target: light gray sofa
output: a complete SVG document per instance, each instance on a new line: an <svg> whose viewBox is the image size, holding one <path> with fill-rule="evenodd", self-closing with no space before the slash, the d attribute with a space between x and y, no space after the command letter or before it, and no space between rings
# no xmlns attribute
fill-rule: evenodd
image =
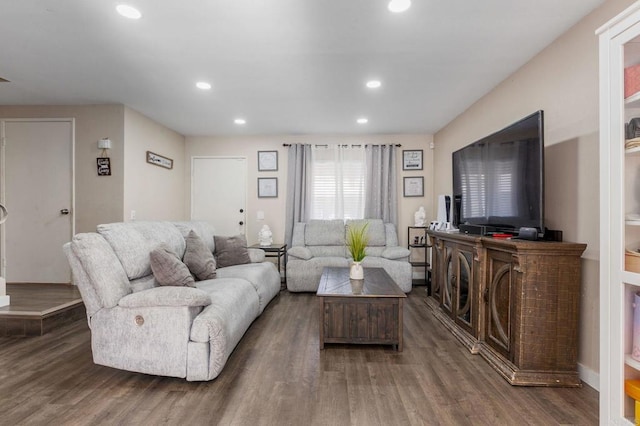
<svg viewBox="0 0 640 426"><path fill-rule="evenodd" d="M363 220L349 220L345 223L341 220L312 220L306 223L299 222L294 225L291 248L287 252L288 256L287 267L287 289L292 292L313 292L317 291L323 267L348 267L351 261L346 244L346 227L351 225L360 226L364 221L369 223L367 230L369 237L369 243L366 249L367 255L362 263L364 267L381 267L385 270L404 292L410 292L412 287L412 269L408 260L410 253L408 249L398 246L398 238L394 224L386 223L379 219L367 219Z"/></svg>
<svg viewBox="0 0 640 426"><path fill-rule="evenodd" d="M192 381L213 380L222 370L228 358L248 328L280 290L280 275L272 263L264 261L264 251L248 249L252 263L218 268L216 278L195 282L196 287L158 286L150 268L150 252L163 243L181 258L185 251L185 236L193 229L213 253L214 249L213 229L205 222L131 222L99 225L96 233L78 233L70 243L65 244L64 250L72 269L73 281L78 287L86 307L91 336L94 363L120 369L156 375L179 377Z"/></svg>

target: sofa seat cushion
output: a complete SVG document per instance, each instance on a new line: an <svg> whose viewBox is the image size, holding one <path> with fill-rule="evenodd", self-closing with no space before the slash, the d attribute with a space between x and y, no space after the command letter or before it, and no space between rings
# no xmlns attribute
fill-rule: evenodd
<svg viewBox="0 0 640 426"><path fill-rule="evenodd" d="M185 240L178 229L171 222L133 222L98 225L97 232L105 238L112 248L124 268L129 280L133 280L151 274L149 253L156 248L159 244L163 243L181 259L185 250Z"/></svg>
<svg viewBox="0 0 640 426"><path fill-rule="evenodd" d="M313 292L317 291L321 275L324 267L349 267L349 260L343 256L341 257L315 257L309 260L305 260L289 259L287 266L287 287L289 291L300 292Z"/></svg>
<svg viewBox="0 0 640 426"><path fill-rule="evenodd" d="M253 321L258 315L258 297L251 284L245 280L234 278L219 278L198 282L198 288L208 293L211 299L211 304L204 309L194 320L191 328L190 339L195 342L212 342L220 351L228 356Z"/></svg>
<svg viewBox="0 0 640 426"><path fill-rule="evenodd" d="M382 267L400 288L403 292L407 293L412 290L412 270L410 262L386 259L381 257L367 256L362 263L363 267L366 268Z"/></svg>
<svg viewBox="0 0 640 426"><path fill-rule="evenodd" d="M259 313L261 313L275 295L279 293L281 284L280 285L281 277L274 264L270 262L265 262L261 263L255 263L231 266L224 268L218 269L218 278L238 278L246 280L250 282L258 296L259 300Z"/></svg>

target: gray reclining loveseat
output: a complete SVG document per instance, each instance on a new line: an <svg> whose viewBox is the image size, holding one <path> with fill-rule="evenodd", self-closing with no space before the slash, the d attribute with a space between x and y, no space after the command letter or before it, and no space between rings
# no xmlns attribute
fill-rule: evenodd
<svg viewBox="0 0 640 426"><path fill-rule="evenodd" d="M378 219L366 219L362 220L347 220L346 225L343 220L311 220L306 223L299 222L294 225L291 248L287 252L288 256L287 267L287 289L292 292L313 292L317 291L323 267L348 267L351 261L346 245L346 227L352 225L361 226L364 222L368 222L367 230L369 238L369 243L366 250L367 255L362 263L364 267L382 267L404 292L410 292L412 287L412 269L408 260L410 253L408 249L398 245L397 233L394 225Z"/></svg>

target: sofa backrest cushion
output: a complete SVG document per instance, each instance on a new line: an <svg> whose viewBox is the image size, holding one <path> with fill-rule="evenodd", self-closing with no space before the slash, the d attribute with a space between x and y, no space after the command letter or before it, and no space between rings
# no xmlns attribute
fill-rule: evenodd
<svg viewBox="0 0 640 426"><path fill-rule="evenodd" d="M150 259L149 253L163 243L182 260L185 249L185 240L176 226L169 222L153 221L155 222L133 222L98 225L97 232L105 238L112 248L124 268L129 280L133 280L151 274Z"/></svg>
<svg viewBox="0 0 640 426"><path fill-rule="evenodd" d="M345 246L345 229L344 222L339 219L335 220L311 220L306 224L305 231L305 244L308 246Z"/></svg>
<svg viewBox="0 0 640 426"><path fill-rule="evenodd" d="M314 257L346 257L345 244L345 229L344 222L339 219L335 220L310 220L306 225L304 229L304 240L306 245Z"/></svg>
<svg viewBox="0 0 640 426"><path fill-rule="evenodd" d="M131 293L128 279L119 260L106 240L96 233L81 233L74 236L69 248L83 269L78 269L75 260L70 264L77 267L74 270L74 277L78 279L77 283L80 289L87 308L87 312L90 317L101 308L110 308L116 306L121 298ZM83 276L76 276L79 272Z"/></svg>
<svg viewBox="0 0 640 426"><path fill-rule="evenodd" d="M294 226L292 238L292 247L301 246L306 246L305 241L305 235L306 223L302 222L296 222Z"/></svg>
<svg viewBox="0 0 640 426"><path fill-rule="evenodd" d="M381 219L359 219L357 220L346 220L346 226L348 227L352 226L359 227L363 226L365 223L369 223L366 230L368 237L368 247L377 247L386 246L386 236L385 225Z"/></svg>

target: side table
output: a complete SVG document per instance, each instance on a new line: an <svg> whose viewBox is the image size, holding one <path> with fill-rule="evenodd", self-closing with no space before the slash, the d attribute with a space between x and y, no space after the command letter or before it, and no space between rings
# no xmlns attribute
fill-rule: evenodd
<svg viewBox="0 0 640 426"><path fill-rule="evenodd" d="M262 246L259 244L254 244L248 248L261 249L265 251L265 257L270 258L277 258L277 267L279 272L283 271L283 277L281 280L281 289L286 288L286 275L287 253L287 244L283 243L273 243L268 246Z"/></svg>

